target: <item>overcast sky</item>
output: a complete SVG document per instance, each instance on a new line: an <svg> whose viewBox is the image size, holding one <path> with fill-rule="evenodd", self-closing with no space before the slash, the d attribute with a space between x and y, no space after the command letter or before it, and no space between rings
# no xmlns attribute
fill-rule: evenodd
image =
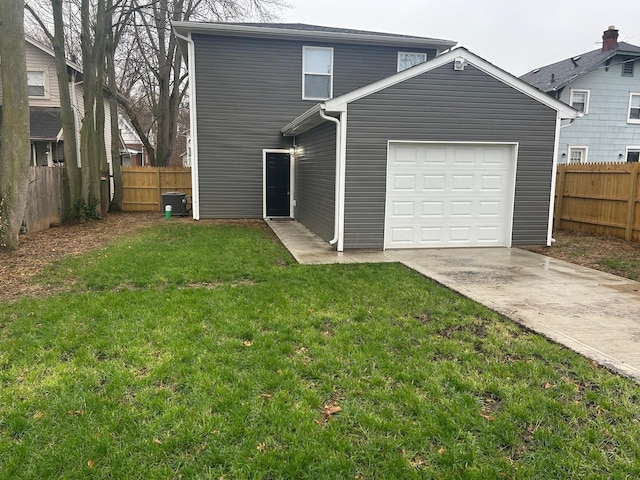
<svg viewBox="0 0 640 480"><path fill-rule="evenodd" d="M539 67L601 47L602 32L610 25L615 25L619 32L619 41L640 45L640 0L404 0L287 0L292 7L281 12L282 21L413 35L452 40L501 68L517 76Z"/></svg>

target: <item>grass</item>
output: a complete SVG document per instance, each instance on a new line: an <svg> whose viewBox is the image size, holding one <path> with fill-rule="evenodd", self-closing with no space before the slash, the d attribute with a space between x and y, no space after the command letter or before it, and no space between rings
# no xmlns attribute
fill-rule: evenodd
<svg viewBox="0 0 640 480"><path fill-rule="evenodd" d="M0 307L0 478L226 478L490 479L495 478L638 478L640 474L640 387L629 380L618 376L468 300L396 264L301 266L259 229L231 225L169 224L149 229L137 237L52 266L38 281L72 284L71 292L44 299L23 299Z"/></svg>

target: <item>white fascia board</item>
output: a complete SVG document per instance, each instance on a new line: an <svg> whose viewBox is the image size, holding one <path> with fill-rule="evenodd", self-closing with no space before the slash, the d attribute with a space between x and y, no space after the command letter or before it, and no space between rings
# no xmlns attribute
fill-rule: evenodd
<svg viewBox="0 0 640 480"><path fill-rule="evenodd" d="M448 40L416 37L408 37L378 34L370 34L292 29L271 27L260 27L244 25L177 21L172 23L174 29L185 36L187 32L233 36L293 39L302 39L324 41L331 41L343 43L371 44L376 45L401 46L410 45L436 48L440 47L447 48L455 46L457 42Z"/></svg>
<svg viewBox="0 0 640 480"><path fill-rule="evenodd" d="M560 113L562 119L572 119L578 117L578 112L567 104L553 98L512 75L479 57L462 47L458 47L431 60L340 96L327 101L325 105L328 112L335 112L344 111L347 104L407 80L435 69L452 62L457 58L461 57L476 68Z"/></svg>
<svg viewBox="0 0 640 480"><path fill-rule="evenodd" d="M291 122L285 126L281 129L281 133L285 136L294 136L299 133L295 129L306 121L317 115L321 108L321 104L316 104L311 108L303 113Z"/></svg>

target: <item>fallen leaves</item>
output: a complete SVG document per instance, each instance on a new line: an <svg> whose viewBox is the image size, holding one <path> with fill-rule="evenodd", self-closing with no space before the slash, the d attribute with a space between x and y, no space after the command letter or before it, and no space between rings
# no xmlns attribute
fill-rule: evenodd
<svg viewBox="0 0 640 480"><path fill-rule="evenodd" d="M41 411L37 411L32 417L34 420L38 420L42 418L44 415L45 414Z"/></svg>
<svg viewBox="0 0 640 480"><path fill-rule="evenodd" d="M246 347L248 347L252 346L253 343L251 341L247 340L246 340L242 342L242 345Z"/></svg>
<svg viewBox="0 0 640 480"><path fill-rule="evenodd" d="M91 459L87 461L87 466L91 469L93 469L95 466L95 462Z"/></svg>
<svg viewBox="0 0 640 480"><path fill-rule="evenodd" d="M335 402L331 404L325 404L321 410L321 419L316 419L315 422L318 425L322 425L327 423L333 415L343 411L342 407Z"/></svg>

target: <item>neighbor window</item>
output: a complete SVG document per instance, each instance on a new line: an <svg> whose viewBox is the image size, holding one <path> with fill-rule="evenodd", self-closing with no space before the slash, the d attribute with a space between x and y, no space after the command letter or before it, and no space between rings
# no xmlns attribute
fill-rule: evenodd
<svg viewBox="0 0 640 480"><path fill-rule="evenodd" d="M631 93L630 96L628 118L628 123L640 123L640 93Z"/></svg>
<svg viewBox="0 0 640 480"><path fill-rule="evenodd" d="M568 164L576 164L585 163L587 158L587 147L569 147L569 153Z"/></svg>
<svg viewBox="0 0 640 480"><path fill-rule="evenodd" d="M626 160L629 163L635 162L639 162L640 160L640 147L627 147L627 151Z"/></svg>
<svg viewBox="0 0 640 480"><path fill-rule="evenodd" d="M575 109L586 114L588 113L589 95L589 90L575 90L571 89L570 105Z"/></svg>
<svg viewBox="0 0 640 480"><path fill-rule="evenodd" d="M316 47L305 47L303 49L303 99L314 100L325 100L332 97L333 50L332 48Z"/></svg>
<svg viewBox="0 0 640 480"><path fill-rule="evenodd" d="M27 71L28 95L34 97L45 97L45 79L44 72Z"/></svg>
<svg viewBox="0 0 640 480"><path fill-rule="evenodd" d="M634 65L635 59L631 58L626 58L623 63L622 66L622 76L633 77L634 75Z"/></svg>
<svg viewBox="0 0 640 480"><path fill-rule="evenodd" d="M427 61L427 54L418 52L398 52L397 70L398 72L402 71L419 64L423 63Z"/></svg>

